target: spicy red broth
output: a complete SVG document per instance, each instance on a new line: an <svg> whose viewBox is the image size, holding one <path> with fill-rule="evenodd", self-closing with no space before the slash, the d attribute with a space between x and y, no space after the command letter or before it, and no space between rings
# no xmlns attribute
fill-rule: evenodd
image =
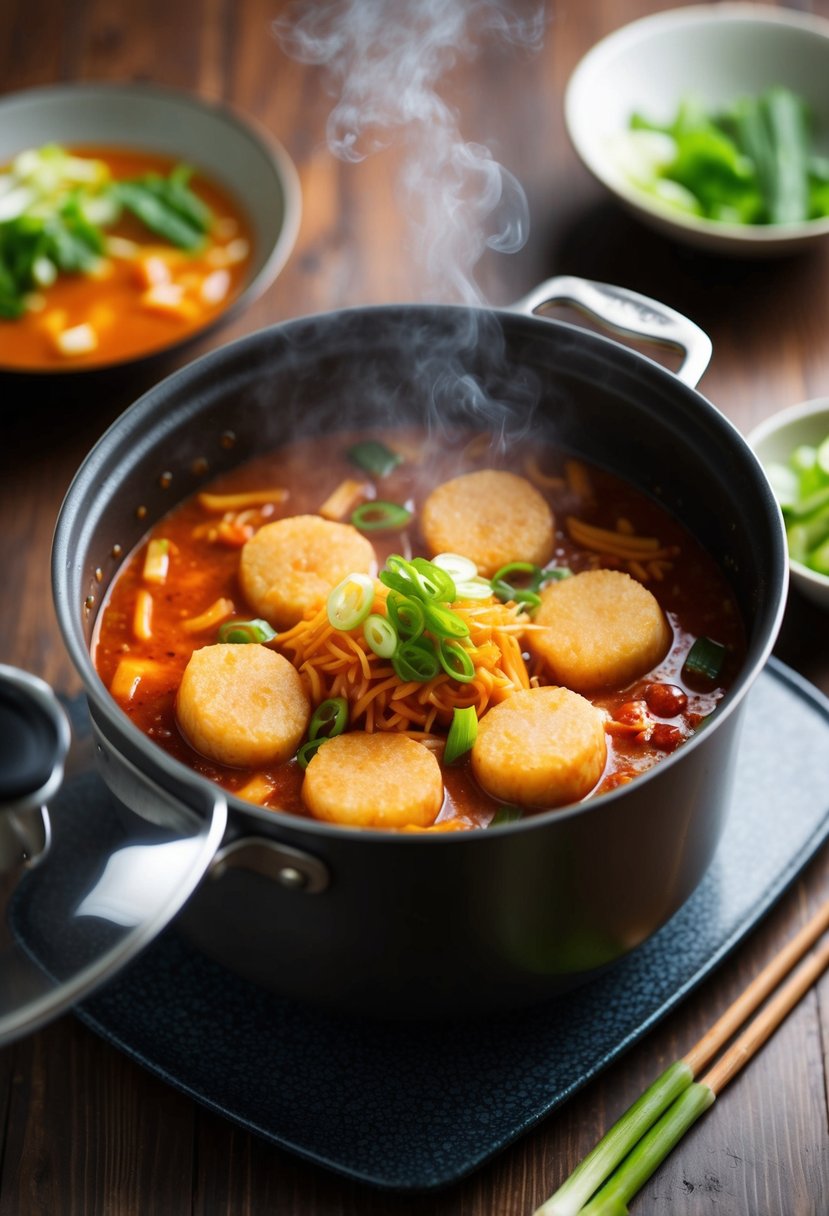
<svg viewBox="0 0 829 1216"><path fill-rule="evenodd" d="M744 631L734 596L719 565L664 508L619 478L534 442L494 457L487 436L472 436L464 449L447 450L421 433L408 430L302 438L226 474L162 518L119 571L98 617L92 652L98 673L136 726L177 759L243 798L275 811L314 817L307 783L329 744L324 741L305 770L297 759L302 743L278 763L231 764L219 762L188 739L176 704L183 675L194 653L216 645L222 625L235 620L263 619L240 580L242 556L254 537L274 522L300 517L348 527L356 512L380 570L390 555L435 557L424 530L442 501L436 489L475 472L510 472L551 514L551 532L539 597L555 606L560 589L590 571L612 570L619 588L653 604L670 642L655 662L616 683L590 676L600 686L571 694L604 736L595 778L585 778L581 759L573 761L582 798L624 785L683 745L723 698L744 657ZM442 669L431 684L405 680L367 644L364 625L333 632L319 602L294 624L273 624L276 636L262 644L296 668L310 711L336 692L348 701L349 719L344 733L403 734L425 745L436 759L443 788L435 810L390 825L451 831L536 812L543 804L536 795L522 805L522 787L510 798L482 786L475 745L447 764L443 753L455 706L477 704L478 728L516 692L566 685L551 668L541 645L548 627L533 623L541 608L517 605L502 590L502 599L442 605L466 621L491 611L495 626L460 645L483 664L472 682L460 683ZM364 440L380 441L396 462L381 472L365 470L348 454ZM410 514L378 529L378 499ZM713 667L688 668L696 644L717 657ZM374 616L387 614L389 589L375 582ZM313 656L314 622L332 652L318 659ZM491 638L499 636L506 648L489 671ZM522 526L514 533L514 560L522 560ZM152 541L159 566L147 562ZM478 483L460 481L460 493ZM365 672L380 678L367 687ZM390 826L367 818L368 826Z"/></svg>

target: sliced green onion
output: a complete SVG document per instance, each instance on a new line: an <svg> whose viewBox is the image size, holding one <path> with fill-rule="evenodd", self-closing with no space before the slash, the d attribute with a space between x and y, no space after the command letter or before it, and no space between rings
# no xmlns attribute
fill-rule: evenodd
<svg viewBox="0 0 829 1216"><path fill-rule="evenodd" d="M223 643L237 644L256 643L267 643L278 635L267 622L261 619L251 619L253 620L230 621L220 625L218 632L218 642Z"/></svg>
<svg viewBox="0 0 829 1216"><path fill-rule="evenodd" d="M418 586L422 589L425 598L447 603L452 603L456 597L455 584L450 574L426 559L419 557L415 557L410 564L416 572Z"/></svg>
<svg viewBox="0 0 829 1216"><path fill-rule="evenodd" d="M401 643L391 661L395 672L400 680L405 682L414 681L425 683L436 676L440 668L439 662L432 643L427 639L419 639Z"/></svg>
<svg viewBox="0 0 829 1216"><path fill-rule="evenodd" d="M409 561L397 554L392 554L387 560L385 568L380 572L379 578L386 586L410 596L415 596L424 601L434 600L440 602L451 603L455 597L455 584L449 574L426 559L418 557Z"/></svg>
<svg viewBox="0 0 829 1216"><path fill-rule="evenodd" d="M551 566L544 568L541 572L541 576L540 585L550 582L559 581L572 576L572 572L570 568L562 566Z"/></svg>
<svg viewBox="0 0 829 1216"><path fill-rule="evenodd" d="M447 737L444 752L444 763L450 764L471 749L477 737L478 727L477 713L474 706L462 708L454 708L453 717Z"/></svg>
<svg viewBox="0 0 829 1216"><path fill-rule="evenodd" d="M543 576L542 569L533 563L525 562L513 562L502 567L494 574L491 581L492 593L503 602L513 601L520 606L530 609L537 608L541 602L538 592Z"/></svg>
<svg viewBox="0 0 829 1216"><path fill-rule="evenodd" d="M393 591L388 596L386 602L388 617L400 641L414 641L423 633L426 623L424 605L414 597Z"/></svg>
<svg viewBox="0 0 829 1216"><path fill-rule="evenodd" d="M402 505L382 500L376 500L361 505L351 514L351 521L352 525L362 531L389 531L401 529L412 519L412 512Z"/></svg>
<svg viewBox="0 0 829 1216"><path fill-rule="evenodd" d="M492 592L496 598L505 603L511 601L531 609L537 608L541 603L541 598L536 592L529 588L516 587L501 580L492 579Z"/></svg>
<svg viewBox="0 0 829 1216"><path fill-rule="evenodd" d="M462 555L448 552L439 554L432 558L432 564L443 570L452 578L455 583L469 581L477 578L478 572L476 564L470 559Z"/></svg>
<svg viewBox="0 0 829 1216"><path fill-rule="evenodd" d="M319 739L329 739L343 733L348 723L348 703L345 697L334 697L321 702L312 715L309 726L308 735L309 742Z"/></svg>
<svg viewBox="0 0 829 1216"><path fill-rule="evenodd" d="M464 581L456 582L456 596L458 601L489 599L492 595L492 587L490 581L477 575L475 578Z"/></svg>
<svg viewBox="0 0 829 1216"><path fill-rule="evenodd" d="M369 440L358 443L349 449L347 455L350 460L367 472L379 477L384 477L403 461L403 457L390 449L380 441Z"/></svg>
<svg viewBox="0 0 829 1216"><path fill-rule="evenodd" d="M327 602L327 613L330 624L337 630L348 631L362 624L370 612L374 602L375 588L374 580L364 573L355 572L348 575L330 592Z"/></svg>
<svg viewBox="0 0 829 1216"><path fill-rule="evenodd" d="M366 619L363 626L363 634L366 642L372 651L382 658L392 658L398 646L398 635L388 618L378 614L372 613Z"/></svg>
<svg viewBox="0 0 829 1216"><path fill-rule="evenodd" d="M499 807L490 821L489 827L504 825L521 820L524 816L524 812L523 808L513 805L504 805Z"/></svg>
<svg viewBox="0 0 829 1216"><path fill-rule="evenodd" d="M469 626L463 618L451 610L427 601L423 606L426 624L429 631L439 637L464 638L469 636Z"/></svg>
<svg viewBox="0 0 829 1216"><path fill-rule="evenodd" d="M686 657L683 667L683 675L713 683L720 677L723 668L727 647L707 637L700 637L695 640Z"/></svg>
<svg viewBox="0 0 829 1216"><path fill-rule="evenodd" d="M299 747L296 757L299 765L303 770L306 769L311 760L322 745L328 741L327 737L322 736L317 738L308 740Z"/></svg>
<svg viewBox="0 0 829 1216"><path fill-rule="evenodd" d="M529 588L531 590L537 590L541 583L542 569L533 563L519 561L510 563L500 568L492 577L492 582L503 582ZM515 575L523 576L520 582L515 584Z"/></svg>
<svg viewBox="0 0 829 1216"><path fill-rule="evenodd" d="M469 683L474 679L475 671L473 662L466 648L457 641L449 639L443 639L439 642L437 653L440 664L450 677L462 683Z"/></svg>

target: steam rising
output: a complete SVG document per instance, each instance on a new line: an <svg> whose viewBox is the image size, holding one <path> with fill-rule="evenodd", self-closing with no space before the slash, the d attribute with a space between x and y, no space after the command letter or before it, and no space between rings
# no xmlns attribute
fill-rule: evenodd
<svg viewBox="0 0 829 1216"><path fill-rule="evenodd" d="M273 25L285 53L302 62L325 66L335 102L326 124L329 150L344 161L355 163L397 141L405 142L404 167L399 185L406 214L410 217L412 266L420 269L429 300L477 305L484 303L473 270L487 247L503 253L517 252L527 240L528 208L525 193L516 178L493 158L487 147L462 140L456 112L439 97L438 83L459 58L473 59L482 45L495 40L524 51L539 49L546 21L541 0L514 0L520 14L505 0L322 0L301 0Z"/></svg>

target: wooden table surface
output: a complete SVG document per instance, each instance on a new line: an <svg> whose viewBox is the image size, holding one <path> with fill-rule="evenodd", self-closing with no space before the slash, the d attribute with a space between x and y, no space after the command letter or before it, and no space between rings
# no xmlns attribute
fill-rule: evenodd
<svg viewBox="0 0 829 1216"><path fill-rule="evenodd" d="M654 1032L553 1115L463 1183L427 1196L391 1197L310 1166L205 1111L107 1045L69 1015L0 1052L0 1215L211 1213L439 1216L528 1216L650 1079L688 1047L829 891L829 861L824 851L730 960ZM712 336L715 354L700 387L744 431L776 410L829 391L829 244L803 258L763 264L703 257L651 235L613 205L579 165L565 137L561 102L566 79L586 49L609 30L664 6L657 0L571 0L549 9L540 49L513 48L482 32L491 3L469 24L479 49L445 64L436 92L455 108L461 138L483 145L522 182L532 222L524 249L510 255L487 252L475 269L485 300L504 305L554 273L573 273L635 288L688 314ZM270 31L271 22L286 9L275 0L14 0L0 3L0 88L6 93L60 80L156 81L225 100L258 119L283 143L299 169L305 205L298 243L283 273L257 304L186 357L274 321L346 305L423 299L425 288L410 247L411 225L397 187L408 149L404 139L356 164L334 158L325 143L326 120L333 104L323 69L288 58ZM829 1035L829 979L823 980L633 1202L633 1213L799 1216L829 1212L826 1045ZM0 387L0 604L0 659L44 676L62 693L75 694L80 685L60 641L51 606L48 553L55 515L72 473L103 428L146 384L137 372L99 401L77 387L34 413L38 392ZM792 594L776 654L829 692L828 618ZM427 5L388 4L390 24ZM792 4L829 15L829 0ZM512 8L526 16L533 5L515 2ZM444 0L435 13L456 11Z"/></svg>

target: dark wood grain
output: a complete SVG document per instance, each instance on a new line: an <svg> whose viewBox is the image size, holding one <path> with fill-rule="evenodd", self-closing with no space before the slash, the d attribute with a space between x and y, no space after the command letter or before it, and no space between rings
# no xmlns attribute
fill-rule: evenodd
<svg viewBox="0 0 829 1216"><path fill-rule="evenodd" d="M132 1063L69 1016L0 1052L0 1216L141 1216L185 1213L302 1216L528 1216L650 1079L692 1043L829 891L829 857L820 856L734 956L650 1036L549 1118L466 1181L435 1195L392 1198L310 1166L211 1115ZM610 203L576 160L565 136L561 107L564 84L580 56L606 31L665 6L656 0L573 1L551 6L543 49L534 55L487 45L473 62L461 55L443 82L464 138L486 144L525 186L531 214L530 239L516 256L485 255L476 272L486 299L505 304L555 272L575 273L633 287L683 311L710 333L716 354L700 388L744 431L777 409L829 391L829 246L804 258L769 263L727 262L683 249L651 234ZM4 93L64 79L153 80L226 100L266 126L286 146L300 172L305 207L298 244L280 278L244 316L186 353L186 357L276 320L347 305L417 299L420 280L409 246L410 228L397 189L403 154L399 145L352 166L333 158L324 142L331 101L322 70L285 57L270 27L286 5L269 0L2 0L0 7L0 88ZM829 1136L826 1094L829 980L823 980L634 1201L636 1216L818 1216L829 1211ZM105 391L29 389L0 399L0 658L41 674L63 692L77 692L78 682L59 639L51 605L48 553L55 516L74 469L105 426L150 382L145 372L112 381ZM829 692L828 618L793 594L777 648L779 656ZM829 15L829 0L792 5Z"/></svg>

